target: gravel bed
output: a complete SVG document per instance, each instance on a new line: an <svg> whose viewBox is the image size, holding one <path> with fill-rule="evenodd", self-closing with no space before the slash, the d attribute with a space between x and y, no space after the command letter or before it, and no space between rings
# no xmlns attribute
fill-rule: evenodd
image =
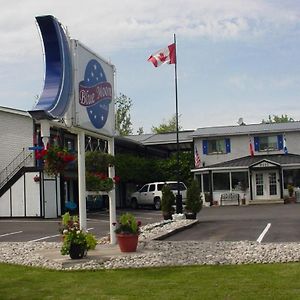
<svg viewBox="0 0 300 300"><path fill-rule="evenodd" d="M228 241L217 242L201 241L186 241L182 242L153 240L153 238L191 224L191 220L178 220L171 222L162 222L147 225L143 227L139 240L138 252L131 254L116 256L106 260L101 259L97 260L88 259L88 257L80 262L64 265L61 260L54 260L48 259L40 254L44 250L59 250L62 243L38 242L4 242L0 243L0 262L39 267L59 270L94 269L138 268L143 267L175 266L182 265L218 265L241 264L264 263L275 263L296 262L300 261L300 243L261 243L249 241L228 242ZM108 239L102 239L103 244Z"/></svg>

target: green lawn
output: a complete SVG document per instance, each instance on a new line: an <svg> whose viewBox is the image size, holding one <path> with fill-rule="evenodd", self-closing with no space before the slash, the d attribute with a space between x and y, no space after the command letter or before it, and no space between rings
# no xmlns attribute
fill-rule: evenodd
<svg viewBox="0 0 300 300"><path fill-rule="evenodd" d="M229 266L203 266L159 268L89 271L55 271L11 265L0 264L0 299L110 299L184 299L188 300L195 299L300 299L300 263L291 263L287 264L251 265Z"/></svg>

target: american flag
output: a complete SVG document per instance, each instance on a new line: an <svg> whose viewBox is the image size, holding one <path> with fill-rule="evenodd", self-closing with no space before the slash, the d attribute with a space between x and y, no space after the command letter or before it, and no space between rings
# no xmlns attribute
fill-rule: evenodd
<svg viewBox="0 0 300 300"><path fill-rule="evenodd" d="M196 168L200 168L201 166L201 162L200 157L197 150L197 147L195 147L195 153L194 157L195 161L195 166Z"/></svg>

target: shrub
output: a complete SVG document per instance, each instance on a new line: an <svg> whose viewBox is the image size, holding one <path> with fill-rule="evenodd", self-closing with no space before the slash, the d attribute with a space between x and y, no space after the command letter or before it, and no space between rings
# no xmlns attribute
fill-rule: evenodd
<svg viewBox="0 0 300 300"><path fill-rule="evenodd" d="M198 213L202 208L203 201L202 201L200 189L198 182L195 180L193 180L191 184L188 188L187 191L186 210L186 211L194 213Z"/></svg>
<svg viewBox="0 0 300 300"><path fill-rule="evenodd" d="M168 213L173 212L174 209L173 206L175 203L175 196L168 185L164 185L165 186L162 189L161 209L163 213L164 212Z"/></svg>

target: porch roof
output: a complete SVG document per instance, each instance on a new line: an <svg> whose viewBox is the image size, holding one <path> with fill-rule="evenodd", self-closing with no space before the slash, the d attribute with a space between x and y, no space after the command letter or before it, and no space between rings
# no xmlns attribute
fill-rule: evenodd
<svg viewBox="0 0 300 300"><path fill-rule="evenodd" d="M278 165L285 166L291 166L300 165L300 155L292 154L278 154L274 155L258 155L253 157L249 156L239 158L228 161L207 166L197 169L192 170L193 172L209 170L216 169L244 168L248 168L252 165L254 165L259 162L264 160L266 161L273 162Z"/></svg>

